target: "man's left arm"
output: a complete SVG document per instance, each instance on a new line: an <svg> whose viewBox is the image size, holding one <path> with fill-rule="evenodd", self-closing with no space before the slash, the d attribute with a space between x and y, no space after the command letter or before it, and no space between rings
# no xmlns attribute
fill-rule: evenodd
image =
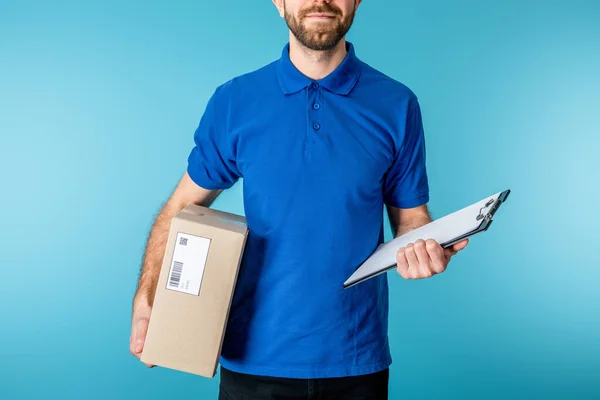
<svg viewBox="0 0 600 400"><path fill-rule="evenodd" d="M444 272L452 257L459 251L465 248L468 243L468 238L455 244L451 248L443 249L439 243L431 238L427 240L418 240L404 247L399 249L396 255L397 271L404 279L418 279L427 278L439 273ZM411 208L397 208L386 204L388 214L395 238L400 236L432 221L429 211L426 204Z"/></svg>
<svg viewBox="0 0 600 400"><path fill-rule="evenodd" d="M405 209L393 207L389 204L386 206L394 236L394 238L420 227L432 221L428 208L426 204L417 207Z"/></svg>

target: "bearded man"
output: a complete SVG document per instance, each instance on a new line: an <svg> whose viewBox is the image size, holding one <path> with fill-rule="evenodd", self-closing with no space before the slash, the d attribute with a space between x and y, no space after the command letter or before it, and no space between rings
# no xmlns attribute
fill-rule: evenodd
<svg viewBox="0 0 600 400"><path fill-rule="evenodd" d="M131 353L140 355L151 310L152 289L159 273L151 268L160 263L165 244L158 239L167 235L171 218L188 203L207 204L243 177L243 201L249 232L228 320L221 355L219 399L387 399L391 358L388 337L388 276L384 273L344 290L343 283L383 240L383 216L385 204L395 237L432 221L427 206L429 195L423 127L418 99L409 88L358 59L353 44L345 40L361 0L272 0L289 29L289 42L284 46L280 58L259 69L229 80L214 91L194 135L195 145L189 154L187 170L159 216L150 236L133 313ZM418 241L397 251L397 273L405 279L427 278L444 271L451 257L467 245L467 239L446 250L433 240Z"/></svg>

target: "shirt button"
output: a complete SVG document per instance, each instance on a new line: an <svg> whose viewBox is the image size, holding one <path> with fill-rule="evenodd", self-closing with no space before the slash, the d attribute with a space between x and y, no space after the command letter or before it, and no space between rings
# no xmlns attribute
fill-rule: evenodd
<svg viewBox="0 0 600 400"><path fill-rule="evenodd" d="M313 106L314 109L317 110L320 108L320 104L319 103L315 103Z"/></svg>
<svg viewBox="0 0 600 400"><path fill-rule="evenodd" d="M319 123L315 123L314 122L313 127L315 130L319 130L320 129L320 125Z"/></svg>
<svg viewBox="0 0 600 400"><path fill-rule="evenodd" d="M313 89L317 89L319 86L319 84L315 82L313 83L312 84Z"/></svg>

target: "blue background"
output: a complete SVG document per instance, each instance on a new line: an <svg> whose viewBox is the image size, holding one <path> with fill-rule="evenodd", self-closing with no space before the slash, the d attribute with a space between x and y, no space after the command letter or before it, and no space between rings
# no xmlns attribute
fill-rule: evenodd
<svg viewBox="0 0 600 400"><path fill-rule="evenodd" d="M446 272L427 280L407 281L390 271L391 399L600 398L600 266L598 261L600 116L600 5L598 1L386 1L364 1L348 36L361 59L409 86L420 98L426 134L432 213L435 219L507 187L513 191L490 231L473 238L468 248L453 259ZM130 308L146 239L153 220L183 174L197 124L213 88L234 76L256 69L278 57L287 37L287 28L270 1L110 1L87 2L0 1L0 255L0 398L145 398L216 398L219 377L212 380L162 368L148 369L129 353ZM212 207L242 214L242 180L215 201ZM392 237L386 217L386 240Z"/></svg>

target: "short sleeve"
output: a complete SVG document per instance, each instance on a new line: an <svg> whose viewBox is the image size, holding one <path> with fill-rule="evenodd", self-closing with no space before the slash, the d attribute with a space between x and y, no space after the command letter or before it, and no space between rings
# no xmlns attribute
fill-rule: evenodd
<svg viewBox="0 0 600 400"><path fill-rule="evenodd" d="M208 102L204 113L194 134L195 145L189 154L187 171L191 179L200 186L209 190L226 189L234 185L240 176L235 159L235 155L226 130L226 121L220 116L224 113L219 109L217 89Z"/></svg>
<svg viewBox="0 0 600 400"><path fill-rule="evenodd" d="M426 168L426 149L420 107L416 98L408 103L403 139L389 169L386 173L384 180L384 200L387 205L398 208L413 208L429 202L429 193L428 178Z"/></svg>

